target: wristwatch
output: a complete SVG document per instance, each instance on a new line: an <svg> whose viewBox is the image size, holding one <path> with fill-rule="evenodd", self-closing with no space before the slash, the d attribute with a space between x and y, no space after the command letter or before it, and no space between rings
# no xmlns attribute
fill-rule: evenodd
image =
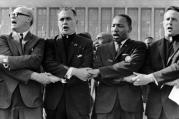
<svg viewBox="0 0 179 119"><path fill-rule="evenodd" d="M2 63L5 69L9 69L8 61L8 57L5 57L2 61Z"/></svg>

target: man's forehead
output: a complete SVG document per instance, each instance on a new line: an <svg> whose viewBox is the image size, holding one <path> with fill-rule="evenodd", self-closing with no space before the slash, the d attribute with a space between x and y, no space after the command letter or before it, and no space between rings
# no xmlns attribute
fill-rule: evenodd
<svg viewBox="0 0 179 119"><path fill-rule="evenodd" d="M59 12L58 16L61 17L73 17L74 16L72 11L70 10L63 10Z"/></svg>
<svg viewBox="0 0 179 119"><path fill-rule="evenodd" d="M21 7L14 9L13 13L14 12L18 12L25 13L27 12L27 10Z"/></svg>
<svg viewBox="0 0 179 119"><path fill-rule="evenodd" d="M121 16L117 16L113 18L112 22L113 24L118 23L125 23L123 22L127 23L126 18Z"/></svg>
<svg viewBox="0 0 179 119"><path fill-rule="evenodd" d="M178 12L174 10L169 10L164 14L164 18L171 17L179 17L179 12Z"/></svg>
<svg viewBox="0 0 179 119"><path fill-rule="evenodd" d="M30 8L23 7L19 7L15 9L14 9L13 13L19 13L17 12L22 13L23 13L32 17L33 19L33 10Z"/></svg>

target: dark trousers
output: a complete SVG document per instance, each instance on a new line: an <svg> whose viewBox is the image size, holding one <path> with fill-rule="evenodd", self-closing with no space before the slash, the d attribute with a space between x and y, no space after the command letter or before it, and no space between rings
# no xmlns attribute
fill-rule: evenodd
<svg viewBox="0 0 179 119"><path fill-rule="evenodd" d="M170 119L168 118L167 118L165 113L163 109L162 110L160 116L157 118L150 117L150 116L149 114L148 119Z"/></svg>
<svg viewBox="0 0 179 119"><path fill-rule="evenodd" d="M116 100L116 102L111 112L107 113L95 113L95 116L92 117L95 119L142 119L143 115L142 116L142 111L140 112L127 112L122 109L118 100Z"/></svg>
<svg viewBox="0 0 179 119"><path fill-rule="evenodd" d="M43 118L42 114L43 116L42 111L42 107L32 108L30 108L25 105L24 104L21 97L20 93L19 86L17 86L12 96L11 104L9 108L5 109L0 108L0 119L41 119Z"/></svg>
<svg viewBox="0 0 179 119"><path fill-rule="evenodd" d="M84 115L80 114L78 110L73 106L69 105L69 104L66 99L65 94L63 94L62 98L59 103L56 109L54 110L52 110L46 109L47 117L46 119L89 119L89 115Z"/></svg>
<svg viewBox="0 0 179 119"><path fill-rule="evenodd" d="M32 109L28 108L24 108L16 110L10 109L12 108L4 109L0 109L0 119L40 119L44 118L42 116L42 108L40 107L38 108L34 108Z"/></svg>

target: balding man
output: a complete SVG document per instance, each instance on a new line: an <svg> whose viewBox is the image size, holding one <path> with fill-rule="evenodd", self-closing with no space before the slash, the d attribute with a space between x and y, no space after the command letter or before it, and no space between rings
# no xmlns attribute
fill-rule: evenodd
<svg viewBox="0 0 179 119"><path fill-rule="evenodd" d="M33 23L33 18L32 9L25 7L18 7L9 15L11 20L11 26L12 32L8 35L4 35L0 36L0 118L3 119L42 119L42 110L43 88L42 84L46 84L51 82L51 74L45 73L40 73L40 67L43 56L44 48L44 40L34 35L29 31Z"/></svg>

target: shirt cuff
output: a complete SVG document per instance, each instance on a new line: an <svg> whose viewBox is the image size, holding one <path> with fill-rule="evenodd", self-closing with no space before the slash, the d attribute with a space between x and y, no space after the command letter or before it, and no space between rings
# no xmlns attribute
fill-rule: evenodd
<svg viewBox="0 0 179 119"><path fill-rule="evenodd" d="M11 70L10 69L10 67L8 63L8 56L4 56L6 57L4 58L2 63L5 69Z"/></svg>
<svg viewBox="0 0 179 119"><path fill-rule="evenodd" d="M70 79L72 76L72 72L74 68L72 67L70 67L64 77L66 79Z"/></svg>
<svg viewBox="0 0 179 119"><path fill-rule="evenodd" d="M156 79L153 74L154 73L148 75L148 77L154 81L157 86L158 86L158 83Z"/></svg>

